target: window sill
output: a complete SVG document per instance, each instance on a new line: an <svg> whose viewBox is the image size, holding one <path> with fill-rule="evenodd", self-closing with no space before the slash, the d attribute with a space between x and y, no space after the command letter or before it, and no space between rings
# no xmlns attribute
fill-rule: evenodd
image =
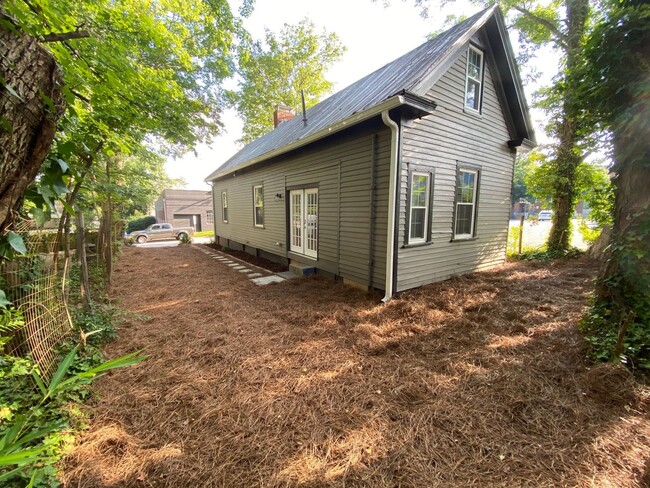
<svg viewBox="0 0 650 488"><path fill-rule="evenodd" d="M260 229L265 229L265 226L263 225L254 225L253 228Z"/></svg>
<svg viewBox="0 0 650 488"><path fill-rule="evenodd" d="M432 245L434 243L431 241L427 241L425 242L421 242L404 244L400 247L403 249L413 248L424 247Z"/></svg>
<svg viewBox="0 0 650 488"><path fill-rule="evenodd" d="M453 238L449 241L452 242L459 242L474 241L478 240L478 237L473 236L475 237L470 237L462 238L464 237L457 238Z"/></svg>
<svg viewBox="0 0 650 488"><path fill-rule="evenodd" d="M463 109L464 113L469 115L478 119L482 119L483 117L481 112L467 107L464 107Z"/></svg>

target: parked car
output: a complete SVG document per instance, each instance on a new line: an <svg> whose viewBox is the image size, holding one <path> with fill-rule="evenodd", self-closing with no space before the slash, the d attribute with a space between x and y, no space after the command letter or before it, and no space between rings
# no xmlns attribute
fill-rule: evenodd
<svg viewBox="0 0 650 488"><path fill-rule="evenodd" d="M551 210L543 210L539 212L538 216L538 220L541 221L551 221L553 217L553 211Z"/></svg>
<svg viewBox="0 0 650 488"><path fill-rule="evenodd" d="M157 223L151 225L144 230L134 231L129 235L136 243L144 243L151 240L157 240L174 239L181 240L194 234L194 227L186 227L174 228L170 223Z"/></svg>

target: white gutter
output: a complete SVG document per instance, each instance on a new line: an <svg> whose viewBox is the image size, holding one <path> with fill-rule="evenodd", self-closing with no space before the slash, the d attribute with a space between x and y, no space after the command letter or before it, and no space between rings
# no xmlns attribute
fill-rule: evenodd
<svg viewBox="0 0 650 488"><path fill-rule="evenodd" d="M395 198L397 182L397 178L399 141L399 126L390 118L388 110L384 110L381 114L383 122L391 129L391 146L390 159L389 182L388 214L387 237L386 262L385 270L386 274L385 281L385 295L381 302L387 302L392 298L393 292L393 265L395 248L394 244L395 232Z"/></svg>
<svg viewBox="0 0 650 488"><path fill-rule="evenodd" d="M402 105L405 103L405 98L401 95L396 95L366 110L357 113L331 126L322 129L272 151L263 154L243 164L222 173L210 175L204 181L208 182L263 161L288 152L311 143L342 130L378 115L383 112Z"/></svg>

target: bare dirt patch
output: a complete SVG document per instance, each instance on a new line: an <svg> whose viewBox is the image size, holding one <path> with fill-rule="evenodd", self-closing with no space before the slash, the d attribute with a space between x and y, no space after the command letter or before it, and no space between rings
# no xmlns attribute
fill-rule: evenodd
<svg viewBox="0 0 650 488"><path fill-rule="evenodd" d="M67 459L64 471L65 486L96 487L135 486L177 487L330 486L398 487L465 486L561 486L642 487L650 476L650 392L634 382L626 370L609 364L589 368L583 359L583 343L575 327L586 306L594 270L590 262L516 263L411 291L383 306L375 298L331 281L307 278L261 287L188 245L174 248L126 249L117 267L113 295L122 306L142 316L125 324L107 351L111 356L142 348L151 356L146 362L99 380L91 427Z"/></svg>

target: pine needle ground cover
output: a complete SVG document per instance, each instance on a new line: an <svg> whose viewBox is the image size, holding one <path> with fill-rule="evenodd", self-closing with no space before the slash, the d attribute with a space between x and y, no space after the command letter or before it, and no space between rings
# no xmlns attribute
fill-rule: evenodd
<svg viewBox="0 0 650 488"><path fill-rule="evenodd" d="M91 407L92 423L64 464L65 486L94 487L124 486L301 487L563 486L642 487L650 482L650 392L620 366L608 364L592 366L585 361L584 341L576 329L592 291L596 265L584 259L547 262L518 262L411 291L384 305L377 298L324 279L306 278L260 287L191 246L125 250L115 270L113 300L134 313L106 352L111 357L144 348L148 361L97 381L98 398Z"/></svg>

